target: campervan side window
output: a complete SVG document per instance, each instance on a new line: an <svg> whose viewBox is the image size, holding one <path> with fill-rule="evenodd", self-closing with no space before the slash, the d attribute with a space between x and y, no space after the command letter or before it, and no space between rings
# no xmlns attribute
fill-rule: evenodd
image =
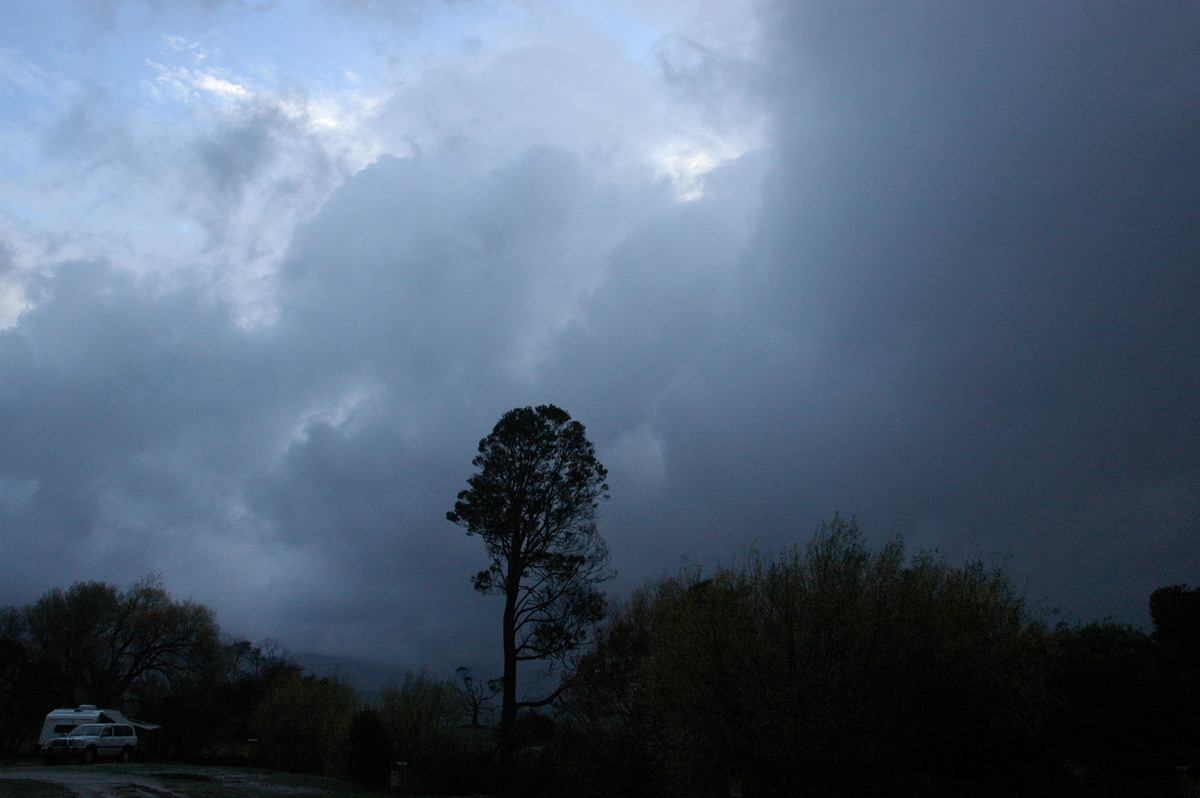
<svg viewBox="0 0 1200 798"><path fill-rule="evenodd" d="M75 728L77 724L59 724L54 726L54 734L67 734Z"/></svg>

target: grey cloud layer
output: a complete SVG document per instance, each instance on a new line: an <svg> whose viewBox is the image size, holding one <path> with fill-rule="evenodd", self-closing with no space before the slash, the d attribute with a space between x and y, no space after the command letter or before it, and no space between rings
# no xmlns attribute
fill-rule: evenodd
<svg viewBox="0 0 1200 798"><path fill-rule="evenodd" d="M1195 8L1175 6L1144 13L1114 6L1031 7L1015 3L979 9L944 3L920 13L898 3L865 15L797 5L783 19L780 56L790 77L780 136L797 144L785 150L765 236L779 266L766 281L780 323L810 315L820 318L809 337L828 392L846 394L825 409L851 448L864 442L868 493L892 493L885 511L918 521L922 514L991 546L1007 545L1055 600L1097 611L1132 612L1155 580L1184 579L1196 568L1197 495L1196 356L1199 347L1194 296L1200 295L1199 152L1188 143L1200 127L1196 109ZM1182 523L1169 536L1148 535L1131 519L1141 512L1151 528L1163 514ZM1110 505L1120 493L1127 509L1104 518L1089 507ZM1126 552L1121 561L1091 562L1090 550Z"/></svg>
<svg viewBox="0 0 1200 798"><path fill-rule="evenodd" d="M488 129L423 144L417 157L383 157L346 181L295 235L277 276L274 322L245 328L209 285L133 279L103 260L60 265L38 285L36 307L0 336L0 518L9 555L0 566L1 602L23 601L76 577L128 581L156 567L172 588L214 605L233 632L279 636L288 645L443 667L487 661L494 607L471 593L468 575L482 566L482 550L443 517L469 472L475 443L510 406L555 401L586 423L612 473L613 494L602 523L625 589L690 557L704 564L802 540L831 512L858 513L876 533L903 532L914 545L1004 557L1033 594L1088 618L1113 612L1140 623L1150 589L1196 578L1200 520L1198 385L1200 267L1198 11L1183 5L1141 11L1083 5L921 6L896 3L863 14L843 6L786 3L772 13L764 77L747 80L742 61L732 83L758 86L774 120L769 149L744 155L706 176L707 195L681 204L665 179L620 170L572 137L488 149ZM287 126L253 118L214 139L201 161L227 196L246 179L240 154L269 164Z"/></svg>

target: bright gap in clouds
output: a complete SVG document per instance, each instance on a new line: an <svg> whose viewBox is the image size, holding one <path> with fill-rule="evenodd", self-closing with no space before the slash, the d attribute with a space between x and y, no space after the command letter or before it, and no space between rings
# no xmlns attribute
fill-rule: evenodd
<svg viewBox="0 0 1200 798"><path fill-rule="evenodd" d="M731 15L706 2L643 4L580 2L557 6L453 3L164 7L133 2L109 4L82 14L69 2L47 2L14 11L8 33L28 38L5 54L4 141L16 144L0 157L0 174L8 175L5 210L45 237L45 255L85 257L98 246L120 256L113 265L137 273L188 274L212 283L236 306L239 323L252 326L273 320L273 277L297 225L314 213L337 184L384 153L410 158L459 139L474 140L479 169L494 169L519 151L502 143L510 128L519 148L539 143L646 167L670 183L681 201L703 197L705 174L759 145L761 125L740 107L733 114L696 93L710 57L743 57L751 14ZM10 325L22 306L20 272L3 277L3 322ZM550 47L571 54L560 75L551 61L522 73L519 60ZM529 80L529 94L496 99L496 88L509 89ZM562 102L539 109L522 105L540 94ZM625 66L614 67L613 53L625 53Z"/></svg>

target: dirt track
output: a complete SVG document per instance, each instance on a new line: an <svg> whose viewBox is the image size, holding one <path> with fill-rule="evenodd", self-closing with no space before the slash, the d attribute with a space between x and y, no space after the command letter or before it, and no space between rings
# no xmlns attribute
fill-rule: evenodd
<svg viewBox="0 0 1200 798"><path fill-rule="evenodd" d="M3 791L3 781L15 779L32 779L61 785L73 791L83 798L186 798L180 794L169 789L150 773L143 772L146 766L127 766L111 764L78 765L70 764L52 765L34 764L22 764L11 767L0 768L0 795Z"/></svg>
<svg viewBox="0 0 1200 798"><path fill-rule="evenodd" d="M6 780L32 780L59 785L82 798L234 798L303 798L307 796L365 798L371 793L361 793L354 785L331 779L252 768L156 763L115 763L43 765L39 761L0 765L0 797L14 792L4 788Z"/></svg>

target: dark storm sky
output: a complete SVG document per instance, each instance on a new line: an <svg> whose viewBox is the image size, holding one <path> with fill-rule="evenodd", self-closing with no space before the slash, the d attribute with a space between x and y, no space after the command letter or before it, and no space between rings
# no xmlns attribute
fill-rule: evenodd
<svg viewBox="0 0 1200 798"><path fill-rule="evenodd" d="M857 514L874 541L902 533L910 547L1005 564L1031 600L1079 621L1111 616L1144 625L1150 590L1200 577L1200 7L1193 3L711 3L575 2L551 13L516 4L338 2L269 8L214 2L164 9L153 3L50 4L0 27L0 370L0 603L18 604L82 578L125 583L156 570L174 595L212 605L229 633L278 639L290 648L448 670L461 663L491 667L499 608L469 588L483 548L443 518L467 478L476 443L511 406L556 402L588 426L613 487L600 524L619 572L614 595L689 561L705 567L805 541L832 513Z"/></svg>

